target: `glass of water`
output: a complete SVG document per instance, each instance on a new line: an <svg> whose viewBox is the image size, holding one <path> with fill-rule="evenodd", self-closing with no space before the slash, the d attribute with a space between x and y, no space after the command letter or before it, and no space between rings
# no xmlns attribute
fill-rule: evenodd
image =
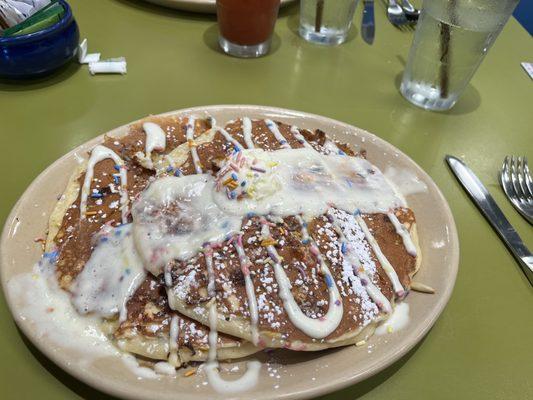
<svg viewBox="0 0 533 400"><path fill-rule="evenodd" d="M400 91L407 100L420 107L431 110L441 111L450 109L458 100L513 11L520 0L424 0L422 11L417 26L415 35L402 81Z"/></svg>
<svg viewBox="0 0 533 400"><path fill-rule="evenodd" d="M299 34L305 39L311 42L329 45L337 45L343 43L346 39L351 26L358 0L300 0L300 19Z"/></svg>

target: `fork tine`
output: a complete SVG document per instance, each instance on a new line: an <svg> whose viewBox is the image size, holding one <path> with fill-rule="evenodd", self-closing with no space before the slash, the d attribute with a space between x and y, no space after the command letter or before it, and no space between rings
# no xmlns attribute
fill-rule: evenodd
<svg viewBox="0 0 533 400"><path fill-rule="evenodd" d="M533 201L533 180L530 173L528 163L527 157L524 157L523 162L523 166L525 182L531 201Z"/></svg>
<svg viewBox="0 0 533 400"><path fill-rule="evenodd" d="M503 163L502 168L500 175L501 183L504 191L511 201L516 201L516 194L513 187L511 183L510 157L506 156Z"/></svg>
<svg viewBox="0 0 533 400"><path fill-rule="evenodd" d="M531 199L528 188L525 181L525 176L526 174L524 168L523 157L519 156L517 160L518 166L518 178L519 184L523 194L523 201L527 203L529 203Z"/></svg>
<svg viewBox="0 0 533 400"><path fill-rule="evenodd" d="M519 177L518 164L517 158L513 155L511 158L511 182L513 186L517 199L521 202L523 202L524 195L523 195L519 182L519 180L518 175Z"/></svg>
<svg viewBox="0 0 533 400"><path fill-rule="evenodd" d="M516 170L517 174L518 186L520 189L522 195L522 199L524 202L527 195L527 191L524 190L524 180L522 166L522 158L521 156L517 156L516 161Z"/></svg>

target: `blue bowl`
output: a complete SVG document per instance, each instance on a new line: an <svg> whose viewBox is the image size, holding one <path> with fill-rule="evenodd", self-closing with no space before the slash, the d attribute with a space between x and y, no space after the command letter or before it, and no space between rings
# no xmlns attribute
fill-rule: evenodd
<svg viewBox="0 0 533 400"><path fill-rule="evenodd" d="M75 56L79 40L79 30L70 7L65 0L58 1L63 5L65 12L61 20L54 24L40 31L24 35L9 37L0 37L0 77L8 79L20 79L40 77L51 73L67 63Z"/></svg>

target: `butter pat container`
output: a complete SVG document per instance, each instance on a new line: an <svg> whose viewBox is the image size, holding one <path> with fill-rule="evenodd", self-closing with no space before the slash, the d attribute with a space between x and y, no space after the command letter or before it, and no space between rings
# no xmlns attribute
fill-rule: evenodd
<svg viewBox="0 0 533 400"><path fill-rule="evenodd" d="M26 34L7 37L0 36L0 78L7 79L28 79L42 77L52 73L70 61L76 54L79 38L79 30L69 4L64 0L59 0L58 3L62 5L65 11L61 19L54 24L38 31Z"/></svg>

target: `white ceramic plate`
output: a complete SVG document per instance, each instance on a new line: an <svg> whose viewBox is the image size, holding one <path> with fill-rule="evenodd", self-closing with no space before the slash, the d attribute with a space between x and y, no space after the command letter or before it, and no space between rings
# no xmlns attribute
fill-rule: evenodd
<svg viewBox="0 0 533 400"><path fill-rule="evenodd" d="M422 256L422 265L415 279L436 288L436 294L432 295L411 292L406 300L410 306L410 322L407 328L384 336L373 336L366 345L359 347L351 346L334 350L311 353L282 351L277 358L276 373L270 377L267 364L262 367L259 384L251 391L232 396L231 399L269 399L274 397L286 399L307 398L334 391L365 379L394 363L424 337L444 308L451 294L457 273L459 254L458 238L453 218L446 202L436 185L420 167L396 148L372 134L350 125L320 116L277 108L258 106L208 106L176 111L168 114L205 116L212 115L221 125L229 120L245 116L253 118L269 118L305 128L319 128L342 141L367 150L367 158L383 170L392 167L416 175L427 187L427 191L408 196L407 201L415 212ZM18 325L27 337L45 354L67 372L90 385L105 392L125 398L138 399L152 398L189 400L210 399L226 399L227 395L216 394L209 386L203 373L187 378L180 375L176 378L166 377L156 380L139 379L127 369L118 357L109 357L81 364L77 353L67 346L55 343L46 336L38 336L30 319L21 317L22 301L7 290L11 279L19 274L31 271L33 265L41 256L40 247L34 243L34 238L44 234L49 214L55 205L58 194L62 193L79 156L85 153L103 139L99 136L66 154L41 173L17 202L6 222L0 244L0 269L3 288L11 311ZM125 135L128 129L126 125L107 133L111 136Z"/></svg>

